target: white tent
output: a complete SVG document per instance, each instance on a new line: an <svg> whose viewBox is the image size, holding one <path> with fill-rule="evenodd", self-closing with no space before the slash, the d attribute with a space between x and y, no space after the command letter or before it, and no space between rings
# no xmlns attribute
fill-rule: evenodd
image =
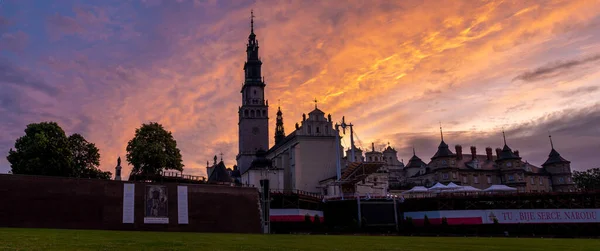
<svg viewBox="0 0 600 251"><path fill-rule="evenodd" d="M458 189L462 187L452 182L451 182L447 185L446 186L447 188L452 189Z"/></svg>
<svg viewBox="0 0 600 251"><path fill-rule="evenodd" d="M488 188L483 190L485 192L513 192L518 190L515 188L509 187L505 185L493 185Z"/></svg>
<svg viewBox="0 0 600 251"><path fill-rule="evenodd" d="M438 191L442 190L451 189L444 185L438 182L439 183L437 183L433 186L428 189L431 191Z"/></svg>
<svg viewBox="0 0 600 251"><path fill-rule="evenodd" d="M454 189L442 191L444 193L462 193L475 192L479 192L482 190L473 187L471 186L461 186L461 187Z"/></svg>
<svg viewBox="0 0 600 251"><path fill-rule="evenodd" d="M416 186L411 189L403 192L402 193L402 194L417 193L426 193L430 191L426 188L422 186Z"/></svg>

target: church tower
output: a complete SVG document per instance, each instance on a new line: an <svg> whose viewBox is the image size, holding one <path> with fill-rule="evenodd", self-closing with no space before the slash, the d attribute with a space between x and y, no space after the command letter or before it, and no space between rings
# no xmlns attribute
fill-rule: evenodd
<svg viewBox="0 0 600 251"><path fill-rule="evenodd" d="M265 100L264 93L265 85L264 80L261 74L261 67L262 63L259 57L258 51L259 47L253 28L253 13L251 13L251 32L249 36L246 50L247 58L243 68L245 75L245 80L241 89L242 97L242 104L239 108L239 152L236 158L238 167L243 174L249 167L255 157L258 150L268 150L268 101Z"/></svg>
<svg viewBox="0 0 600 251"><path fill-rule="evenodd" d="M281 142L282 142L285 137L285 133L284 128L282 113L280 107L278 107L277 117L276 120L275 139L275 145L276 145Z"/></svg>

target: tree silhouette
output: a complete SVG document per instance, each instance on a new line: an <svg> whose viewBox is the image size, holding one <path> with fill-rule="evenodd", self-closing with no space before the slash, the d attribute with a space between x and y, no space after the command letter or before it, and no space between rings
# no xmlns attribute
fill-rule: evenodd
<svg viewBox="0 0 600 251"><path fill-rule="evenodd" d="M147 124L143 124L140 128L136 129L134 138L128 142L127 149L127 161L133 166L132 173L139 174L159 174L163 169L172 170L183 171L182 157L180 151L177 147L177 143L173 137L171 132L165 130L162 125L154 122Z"/></svg>

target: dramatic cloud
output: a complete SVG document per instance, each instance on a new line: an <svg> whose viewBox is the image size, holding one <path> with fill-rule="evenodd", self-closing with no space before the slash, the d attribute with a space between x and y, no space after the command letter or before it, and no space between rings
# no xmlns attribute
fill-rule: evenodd
<svg viewBox="0 0 600 251"><path fill-rule="evenodd" d="M559 75L563 74L567 71L572 70L573 68L595 63L596 61L600 61L600 55L594 55L582 59L563 61L554 62L534 70L523 73L514 78L514 80L533 81L538 81L544 79L555 77Z"/></svg>
<svg viewBox="0 0 600 251"><path fill-rule="evenodd" d="M156 120L172 132L182 152L186 173L204 175L206 161L222 154L227 166L233 166L237 152L237 110L241 103L240 92L251 8L256 12L255 31L259 40L270 117L274 119L277 106L283 110L286 132L291 132L304 113L311 112L316 97L319 107L338 121L343 117L354 123L358 144L368 148L373 141L381 148L389 143L400 150L399 158L410 159L413 144L423 160L429 158L437 148L440 120L449 144L477 145L481 152L486 145L495 147L501 144L500 130L505 127L510 145L537 165L548 155L547 130L551 130L558 150L578 169L593 167L599 158L581 148L599 146L600 140L594 134L600 73L596 67L600 53L600 5L585 0L563 1L346 1L341 5L335 1L185 1L79 1L4 1L0 14L0 46L7 51L0 53L1 100L0 153L8 151L28 123L50 120L57 121L69 134L79 132L101 149L101 169L113 172L117 156L124 156L127 143L141 124ZM0 173L10 170L6 158L0 158ZM269 131L272 145L275 120L271 119Z"/></svg>

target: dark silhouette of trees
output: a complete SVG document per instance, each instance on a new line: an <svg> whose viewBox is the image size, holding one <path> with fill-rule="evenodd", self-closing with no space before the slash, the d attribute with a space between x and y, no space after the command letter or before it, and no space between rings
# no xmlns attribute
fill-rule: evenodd
<svg viewBox="0 0 600 251"><path fill-rule="evenodd" d="M99 149L94 144L87 141L82 135L76 133L68 137L69 149L72 155L72 162L73 176L81 178L111 179L112 174L109 172L104 172L99 169L100 159Z"/></svg>
<svg viewBox="0 0 600 251"><path fill-rule="evenodd" d="M573 181L576 185L579 188L583 190L600 190L600 168L593 168L585 171L574 171L573 174Z"/></svg>
<svg viewBox="0 0 600 251"><path fill-rule="evenodd" d="M25 131L25 135L17 139L15 143L15 149L10 149L7 159L11 165L11 173L16 174L38 175L72 177L88 178L110 179L111 172L103 172L98 169L100 156L98 148L92 143L86 141L84 137L79 134L74 134L67 137L63 129L55 122L41 122L27 125Z"/></svg>
<svg viewBox="0 0 600 251"><path fill-rule="evenodd" d="M165 130L162 125L154 122L147 124L143 124L140 128L136 129L134 138L128 142L127 149L127 161L133 166L132 173L136 174L149 175L158 174L165 169L172 170L183 171L182 157L180 151L177 147L177 143L173 137L171 132Z"/></svg>

